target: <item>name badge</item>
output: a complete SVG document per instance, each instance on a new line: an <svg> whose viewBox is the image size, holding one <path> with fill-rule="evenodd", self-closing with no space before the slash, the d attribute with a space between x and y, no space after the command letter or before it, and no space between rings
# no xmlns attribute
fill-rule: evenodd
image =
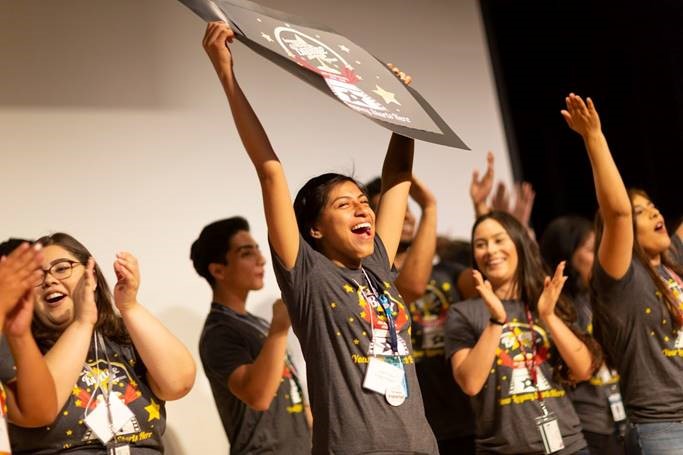
<svg viewBox="0 0 683 455"><path fill-rule="evenodd" d="M622 398L619 392L616 392L609 395L608 398L613 419L615 422L619 422L625 420L626 418L625 408L624 407Z"/></svg>
<svg viewBox="0 0 683 455"><path fill-rule="evenodd" d="M110 411L107 410L107 406L102 395L98 396L96 408L84 419L86 424L95 434L102 443L106 445L124 425L134 417L132 411L112 392L109 396L109 405ZM124 454L126 452L111 452L117 455ZM111 412L111 421L110 423L109 412Z"/></svg>
<svg viewBox="0 0 683 455"><path fill-rule="evenodd" d="M107 454L110 455L129 455L131 454L130 447L128 444L114 444L110 446L109 446L107 450Z"/></svg>
<svg viewBox="0 0 683 455"><path fill-rule="evenodd" d="M367 367L363 384L364 388L378 393L384 395L388 386L396 384L402 385L404 374L403 369L388 362L378 357L370 357Z"/></svg>
<svg viewBox="0 0 683 455"><path fill-rule="evenodd" d="M552 412L548 412L547 414L536 418L536 424L541 436L546 454L550 454L559 451L565 447L559 427L558 420Z"/></svg>

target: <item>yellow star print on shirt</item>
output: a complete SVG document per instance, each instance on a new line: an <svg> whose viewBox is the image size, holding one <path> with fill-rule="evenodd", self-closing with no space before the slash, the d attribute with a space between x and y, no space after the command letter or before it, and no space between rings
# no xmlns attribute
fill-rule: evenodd
<svg viewBox="0 0 683 455"><path fill-rule="evenodd" d="M147 421L149 422L155 419L160 419L160 406L152 397L151 402L151 403L144 408L148 413L148 419Z"/></svg>

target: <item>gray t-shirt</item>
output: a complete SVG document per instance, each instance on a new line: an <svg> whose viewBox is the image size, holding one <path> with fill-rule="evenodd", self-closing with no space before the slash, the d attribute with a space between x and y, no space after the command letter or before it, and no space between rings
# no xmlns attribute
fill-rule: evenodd
<svg viewBox="0 0 683 455"><path fill-rule="evenodd" d="M393 283L393 278L386 251L380 239L376 236L373 255L363 259L363 269L389 299L398 333L398 348L407 379L409 395L403 404L395 407L388 404L383 395L364 389L362 385L369 357L370 342L374 335L373 350L379 357L389 346L385 320L380 320L381 311L374 308L374 301L367 301L363 291L367 285L363 272L338 266L316 251L301 238L295 266L290 270L286 269L273 251L275 273L306 361L310 400L314 418L313 454L437 454L438 450L434 436L426 420L415 368L409 334L410 320L408 312Z"/></svg>
<svg viewBox="0 0 683 455"><path fill-rule="evenodd" d="M469 399L454 380L450 366L444 357L444 333L448 309L452 305L461 300L457 287L457 279L466 267L454 263L440 262L433 267L431 277L424 295L409 305L412 322L411 339L413 347L417 373L427 418L438 441L443 441L453 438L470 437L474 436L474 420Z"/></svg>
<svg viewBox="0 0 683 455"><path fill-rule="evenodd" d="M102 396L101 388L96 387L103 377L111 389L110 392L122 400L134 415L116 434L116 441L130 445L130 453L134 455L163 454L162 437L166 424L165 402L156 397L149 387L146 368L133 345L121 345L110 339L104 339L105 350L101 345L96 356L92 343L85 361L84 366L75 383L71 394L54 422L48 426L37 428L25 428L10 424L9 431L13 454L32 454L76 453L80 455L106 455L107 451L95 434L84 421L85 415L95 410L97 399ZM9 351L2 350L0 375L4 379L12 376L14 362Z"/></svg>
<svg viewBox="0 0 683 455"><path fill-rule="evenodd" d="M609 315L609 326L602 333L605 345L621 377L621 390L629 419L634 422L683 421L683 331L678 332L673 328L671 318L647 269L634 257L626 273L619 281L611 277L597 262L591 283L596 293L596 311ZM674 259L681 264L681 239L674 235L672 249ZM679 285L661 267L659 272L680 297Z"/></svg>
<svg viewBox="0 0 683 455"><path fill-rule="evenodd" d="M619 393L619 376L611 371L604 365L590 380L577 384L575 388L568 388L567 391L581 422L583 430L594 433L608 435L614 433L615 425L608 397L613 394ZM582 332L592 333L592 313L588 293L581 293L573 300L578 316L577 324Z"/></svg>
<svg viewBox="0 0 683 455"><path fill-rule="evenodd" d="M248 313L243 315L217 303L212 303L211 310L205 322L199 345L199 351L203 367L209 381L216 405L225 431L230 443L230 453L234 455L241 454L280 454L297 455L309 453L311 448L310 435L305 418L301 389L296 373L290 362L283 362L282 380L268 410L261 412L250 408L230 391L228 384L231 374L240 366L253 363L260 353L269 329L269 324L264 320Z"/></svg>
<svg viewBox="0 0 683 455"><path fill-rule="evenodd" d="M524 304L514 301L503 301L509 322L504 326L490 373L481 391L471 399L476 421L476 437L477 453L524 454L544 453L543 444L535 419L541 415L536 391L524 361L524 352L531 352L532 337L536 347L537 383L547 406L557 417L565 448L557 453L562 455L574 453L586 446L581 430L580 422L562 386L553 381L553 365L558 358L548 333L534 316L533 337L528 324ZM489 325L490 313L481 299L470 299L450 307L446 328L446 345L445 354L449 360L458 350L474 347L485 328Z"/></svg>

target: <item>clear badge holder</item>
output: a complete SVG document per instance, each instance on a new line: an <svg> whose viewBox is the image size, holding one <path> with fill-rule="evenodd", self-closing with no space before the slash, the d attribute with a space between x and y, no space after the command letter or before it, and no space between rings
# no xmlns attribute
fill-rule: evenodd
<svg viewBox="0 0 683 455"><path fill-rule="evenodd" d="M541 436L546 454L552 454L564 448L564 442L559 427L559 423L557 418L553 412L549 410L543 401L538 401L539 405L543 414L536 418L536 424Z"/></svg>
<svg viewBox="0 0 683 455"><path fill-rule="evenodd" d="M626 415L625 409L621 395L617 387L613 386L608 394L608 399L612 415L614 422L620 422L626 420L627 416Z"/></svg>
<svg viewBox="0 0 683 455"><path fill-rule="evenodd" d="M403 362L400 356L390 356L385 359L385 361L395 366L396 367L401 369L403 373L402 377L401 386L403 393L406 398L409 396L409 393L407 381L407 377L403 363Z"/></svg>
<svg viewBox="0 0 683 455"><path fill-rule="evenodd" d="M131 450L129 445L125 443L112 443L107 445L107 455L131 455Z"/></svg>

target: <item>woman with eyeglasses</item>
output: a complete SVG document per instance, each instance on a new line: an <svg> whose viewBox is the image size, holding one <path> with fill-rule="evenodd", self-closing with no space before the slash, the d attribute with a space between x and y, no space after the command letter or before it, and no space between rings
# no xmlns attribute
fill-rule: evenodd
<svg viewBox="0 0 683 455"><path fill-rule="evenodd" d="M69 234L57 233L37 240L42 246L42 272L35 281L35 314L32 331L54 378L60 412L53 424L40 428L27 428L14 425L9 426L13 454L55 453L66 449L69 453L108 454L163 454L162 437L165 427L165 401L179 399L190 391L195 377L195 364L189 352L137 299L140 276L136 258L129 253L118 253L114 265L117 281L112 295L102 272L87 249Z"/></svg>

